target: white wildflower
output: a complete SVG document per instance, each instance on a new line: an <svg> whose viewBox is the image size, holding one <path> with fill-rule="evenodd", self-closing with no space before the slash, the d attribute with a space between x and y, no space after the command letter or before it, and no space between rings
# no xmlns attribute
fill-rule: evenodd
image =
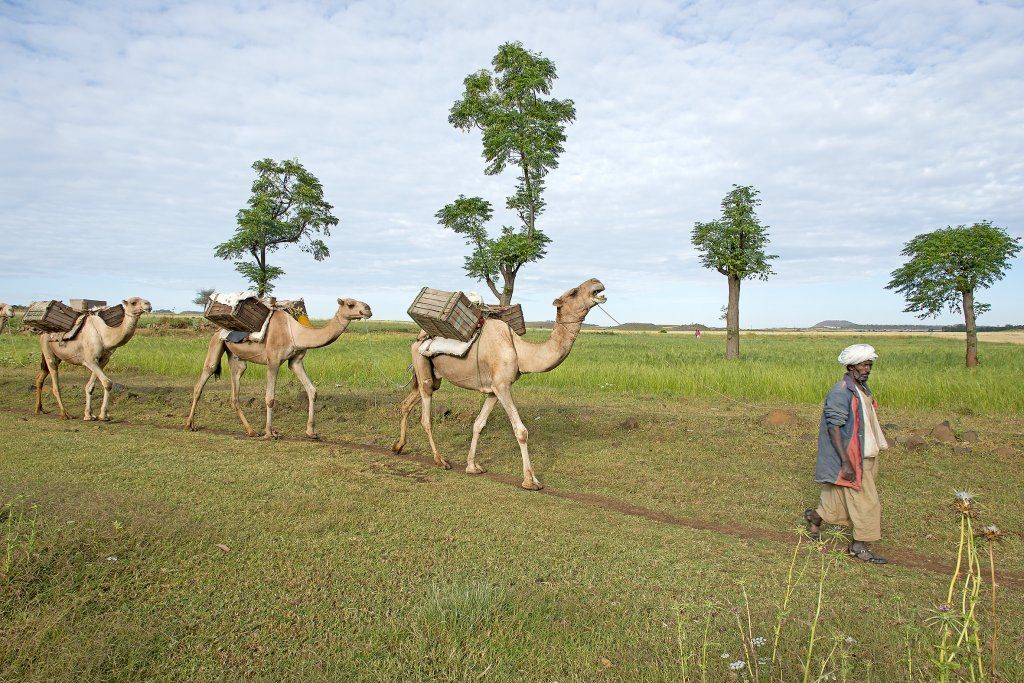
<svg viewBox="0 0 1024 683"><path fill-rule="evenodd" d="M851 636L847 636L844 638L844 642L848 645L852 645L856 643L856 640Z"/></svg>
<svg viewBox="0 0 1024 683"><path fill-rule="evenodd" d="M727 653L722 653L721 656L722 659L727 659L731 658L731 654Z"/></svg>
<svg viewBox="0 0 1024 683"><path fill-rule="evenodd" d="M766 644L767 641L766 638L758 636L753 638L751 642L756 647L760 647Z"/></svg>
<svg viewBox="0 0 1024 683"><path fill-rule="evenodd" d="M105 558L107 561L112 562L117 562L118 560L117 556L113 555L110 555Z"/></svg>
<svg viewBox="0 0 1024 683"><path fill-rule="evenodd" d="M734 671L739 671L743 669L746 665L745 660L738 660L729 664L729 668Z"/></svg>

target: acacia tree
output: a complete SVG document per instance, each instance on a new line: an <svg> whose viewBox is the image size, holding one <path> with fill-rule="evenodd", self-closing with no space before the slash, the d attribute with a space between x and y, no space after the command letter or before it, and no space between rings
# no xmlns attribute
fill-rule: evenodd
<svg viewBox="0 0 1024 683"><path fill-rule="evenodd" d="M311 254L317 262L329 257L329 248L317 235L330 236L330 228L338 224L338 219L331 213L333 206L324 200L321 182L296 160L277 161L267 158L254 162L252 167L257 173L246 207L236 213L237 227L233 237L215 247L215 255L226 260L251 257L252 261L240 260L235 262L235 269L254 285L260 297L273 290L273 281L285 273L282 268L268 264L268 255L285 245L301 242L300 249Z"/></svg>
<svg viewBox="0 0 1024 683"><path fill-rule="evenodd" d="M460 197L434 214L440 224L464 236L472 251L466 258L465 269L471 277L485 282L502 305L510 304L517 274L523 265L543 258L550 238L537 227L537 219L545 209L543 196L546 175L557 166L565 138L565 126L576 118L573 100L545 99L541 95L549 95L556 76L556 68L552 61L526 49L518 41L502 44L492 61L493 72L484 69L465 77L463 96L452 105L448 121L462 131L481 130L486 175L497 175L509 167L517 169L517 180L514 193L506 199L506 206L519 218L519 226L503 226L498 237L490 237L486 227L493 214L491 203L479 197Z"/></svg>
<svg viewBox="0 0 1024 683"><path fill-rule="evenodd" d="M759 224L755 209L761 202L758 191L751 186L734 186L721 202L722 214L719 220L703 223L697 222L692 231L692 242L698 251L701 264L706 268L716 270L728 278L728 302L726 310L726 359L739 358L739 301L742 280L753 277L766 281L773 273L769 262L778 256L765 253L769 240L767 232L768 227Z"/></svg>
<svg viewBox="0 0 1024 683"><path fill-rule="evenodd" d="M906 243L901 253L910 260L890 274L892 278L886 288L901 292L907 301L906 312L916 312L919 318L936 316L945 308L964 315L966 332L966 367L978 366L976 317L990 309L990 305L975 301L975 290L989 288L994 282L1003 278L1010 265L1009 261L1021 250L1020 238L1010 237L1006 231L986 220L969 226L961 225L918 235Z"/></svg>
<svg viewBox="0 0 1024 683"><path fill-rule="evenodd" d="M204 307L207 305L210 296L215 292L215 288L204 288L196 290L196 294L192 301L193 304Z"/></svg>

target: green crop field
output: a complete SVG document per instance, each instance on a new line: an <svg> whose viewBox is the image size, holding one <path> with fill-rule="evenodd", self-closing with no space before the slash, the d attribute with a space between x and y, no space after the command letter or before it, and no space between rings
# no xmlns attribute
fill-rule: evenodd
<svg viewBox="0 0 1024 683"><path fill-rule="evenodd" d="M969 489L981 507L974 525L996 524L1011 535L992 550L999 578L997 664L1002 680L1024 680L1024 507L1024 395L1021 345L981 343L981 368L963 369L963 341L915 336L744 334L741 361L724 362L720 335L584 332L567 361L551 373L523 378L514 389L543 492L523 492L518 448L503 412L495 410L478 450L488 474L474 477L461 472L481 397L446 385L435 395L435 436L455 470L433 469L421 427L412 424L409 455L391 455L413 331L408 325L358 322L332 346L309 352L306 365L318 389L318 442L304 440L305 396L287 369L280 376L275 424L285 437L271 442L247 439L227 403L227 381L211 381L200 405L197 433L181 429L209 337L186 322L150 321L107 368L116 383L109 424L31 415L32 383L39 361L35 337L0 335L0 593L0 680L166 679L538 681L771 680L810 680L936 680L942 618L960 537L959 519L950 507L954 490ZM881 568L830 555L792 531L818 494L812 476L820 401L842 371L834 358L843 345L871 342L882 355L871 378L894 447L882 455L879 485L884 507L882 549L895 563ZM990 581L977 594L980 648L961 644L951 672L980 650L988 673L992 630ZM946 420L960 436L976 431L977 441L906 449L905 437ZM256 427L262 422L263 370L252 366L243 380L243 406ZM84 371L62 367L64 402L80 418ZM767 425L762 419L773 408L792 413L789 424Z"/></svg>

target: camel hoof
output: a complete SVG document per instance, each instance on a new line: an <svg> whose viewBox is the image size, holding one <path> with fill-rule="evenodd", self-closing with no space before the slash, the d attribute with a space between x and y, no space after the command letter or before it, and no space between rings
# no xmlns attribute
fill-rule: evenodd
<svg viewBox="0 0 1024 683"><path fill-rule="evenodd" d="M96 419L96 418L91 415L87 414L82 417L83 421L92 421Z"/></svg>
<svg viewBox="0 0 1024 683"><path fill-rule="evenodd" d="M451 464L447 460L441 459L435 459L434 464L438 467L448 470L452 469Z"/></svg>
<svg viewBox="0 0 1024 683"><path fill-rule="evenodd" d="M190 422L184 425L184 431L191 432L195 432L199 431L199 427Z"/></svg>
<svg viewBox="0 0 1024 683"><path fill-rule="evenodd" d="M315 432L311 433L306 432L306 438L310 440L319 441L321 437L318 433Z"/></svg>
<svg viewBox="0 0 1024 683"><path fill-rule="evenodd" d="M534 479L532 480L524 480L521 485L523 489L529 490L538 491L543 489L543 486L538 480Z"/></svg>
<svg viewBox="0 0 1024 683"><path fill-rule="evenodd" d="M105 422L110 422L112 418L108 415L100 415L98 419Z"/></svg>
<svg viewBox="0 0 1024 683"><path fill-rule="evenodd" d="M487 470L482 465L477 464L471 467L472 466L467 465L466 470L465 470L467 474L484 474Z"/></svg>
<svg viewBox="0 0 1024 683"><path fill-rule="evenodd" d="M392 447L392 451L396 454L400 454L404 448L404 444L396 441Z"/></svg>
<svg viewBox="0 0 1024 683"><path fill-rule="evenodd" d="M64 420L68 420L72 418L71 417L68 413L64 412L60 412L60 419Z"/></svg>

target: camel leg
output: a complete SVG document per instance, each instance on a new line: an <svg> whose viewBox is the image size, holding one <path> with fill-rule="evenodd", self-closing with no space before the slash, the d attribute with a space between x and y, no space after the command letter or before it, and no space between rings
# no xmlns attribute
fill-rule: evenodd
<svg viewBox="0 0 1024 683"><path fill-rule="evenodd" d="M472 474L480 474L486 472L485 468L476 462L476 450L480 434L486 426L490 414L499 399L493 394L489 394L485 399L481 410L473 426L473 434L467 461L466 472Z"/></svg>
<svg viewBox="0 0 1024 683"><path fill-rule="evenodd" d="M94 361L85 361L84 366L94 374L99 380L103 389L103 397L98 417L102 421L109 421L110 417L108 413L108 408L110 391L113 383L98 364ZM94 381L90 378L90 384Z"/></svg>
<svg viewBox="0 0 1024 683"><path fill-rule="evenodd" d="M52 392L57 403L61 419L70 419L70 415L66 411L59 392L59 380L58 371L59 361L55 356L52 360L44 357L47 365L51 381Z"/></svg>
<svg viewBox="0 0 1024 683"><path fill-rule="evenodd" d="M289 367L298 378L305 390L308 400L308 412L306 433L307 437L315 439L319 437L315 430L314 422L315 418L314 407L316 396L316 391L315 387L309 378L304 368L303 360L303 356L300 355L288 361Z"/></svg>
<svg viewBox="0 0 1024 683"><path fill-rule="evenodd" d="M41 365L42 367L35 380L35 399L34 414L38 415L47 412L43 409L42 402L42 392L45 381L49 374L49 370L44 357Z"/></svg>
<svg viewBox="0 0 1024 683"><path fill-rule="evenodd" d="M231 394L230 403L233 408L240 419L248 436L252 437L258 434L251 426L247 420L241 408L239 400L240 380L247 367L247 363L233 355L229 355L229 360L231 379Z"/></svg>
<svg viewBox="0 0 1024 683"><path fill-rule="evenodd" d="M265 432L262 438L265 440L270 440L275 438L275 434L272 427L273 411L275 405L276 387L277 378L280 367L279 363L268 363L267 368L267 378L265 395L266 415L266 419Z"/></svg>
<svg viewBox="0 0 1024 683"><path fill-rule="evenodd" d="M419 392L416 375L412 378L413 388L400 405L401 410L400 435L398 439L391 448L395 454L401 453L407 441L407 437L408 419L415 406L419 401Z"/></svg>
<svg viewBox="0 0 1024 683"><path fill-rule="evenodd" d="M221 364L221 359L225 350L225 345L217 334L211 340L204 363L203 369L193 391L192 401L188 417L184 426L185 431L196 431L194 422L197 406L205 386L211 376L220 376Z"/></svg>
<svg viewBox="0 0 1024 683"><path fill-rule="evenodd" d="M535 476L530 460L527 443L528 439L528 431L521 419L512 398L510 386L497 387L496 393L511 422L516 437L521 449L524 479L522 483L522 487L529 490L539 490L544 487Z"/></svg>
<svg viewBox="0 0 1024 683"><path fill-rule="evenodd" d="M94 388L97 377L95 373L92 373L85 387L85 411L83 417L83 421L90 421L95 419L92 414L91 407L92 392Z"/></svg>
<svg viewBox="0 0 1024 683"><path fill-rule="evenodd" d="M433 382L418 381L418 385L421 401L421 423L428 437L433 456L434 464L445 469L451 469L450 463L442 457L437 447L432 433L431 412L431 398L434 388Z"/></svg>

